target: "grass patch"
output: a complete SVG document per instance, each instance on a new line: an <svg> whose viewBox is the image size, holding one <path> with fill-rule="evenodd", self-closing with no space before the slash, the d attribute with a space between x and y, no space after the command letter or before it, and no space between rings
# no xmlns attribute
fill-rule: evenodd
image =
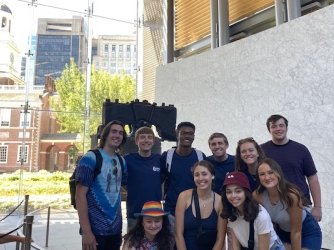
<svg viewBox="0 0 334 250"><path fill-rule="evenodd" d="M10 211L18 205L18 200L24 199L24 195L29 195L29 211L42 208L48 207L49 205L54 208L69 208L70 206L69 184L68 183L71 173L61 172L57 172L51 173L45 170L42 170L38 172L23 172L22 179L20 177L20 171L8 174L0 174L0 213L6 213ZM19 196L19 189L21 185L21 190L20 198Z"/></svg>

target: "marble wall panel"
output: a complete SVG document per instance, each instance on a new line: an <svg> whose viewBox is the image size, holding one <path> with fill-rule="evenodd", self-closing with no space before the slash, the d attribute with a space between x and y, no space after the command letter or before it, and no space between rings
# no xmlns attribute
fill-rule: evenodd
<svg viewBox="0 0 334 250"><path fill-rule="evenodd" d="M234 154L237 141L242 138L252 136L260 143L267 141L270 137L265 125L267 117L275 113L279 113L287 117L289 121L289 137L306 145L310 150L318 168L323 198L323 220L321 224L324 235L323 246L331 249L334 245L334 240L330 232L334 216L334 162L333 158L334 140L334 20L334 6L330 6L274 28L265 31L205 53L157 68L156 91L156 102L174 104L178 110L178 122L187 120L195 123L197 128L194 146L209 154L207 139L210 134L217 131L223 132L228 136L230 143L229 153Z"/></svg>

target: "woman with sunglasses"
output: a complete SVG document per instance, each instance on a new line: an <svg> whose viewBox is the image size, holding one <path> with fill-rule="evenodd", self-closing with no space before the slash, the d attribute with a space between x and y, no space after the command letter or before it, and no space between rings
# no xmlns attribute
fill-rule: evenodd
<svg viewBox="0 0 334 250"><path fill-rule="evenodd" d="M125 241L122 250L172 250L174 246L174 238L170 230L168 217L168 213L164 212L161 203L156 201L151 201L144 203L141 213L136 213L137 221L135 225L124 237Z"/></svg>
<svg viewBox="0 0 334 250"><path fill-rule="evenodd" d="M231 172L226 175L222 191L223 212L221 213L221 217L228 220L228 227L231 228L232 249L237 250L241 249L272 250L284 250L284 247L282 243L275 232L269 215L265 208L260 205L253 199L248 179L244 173L240 172ZM250 233L252 229L254 233Z"/></svg>
<svg viewBox="0 0 334 250"><path fill-rule="evenodd" d="M277 162L269 158L267 158L260 162L257 171L257 178L259 179L260 185L253 195L256 200L265 207L270 215L272 220L276 225L275 229L281 240L286 244L286 248L295 250L302 249L319 250L321 247L322 235L321 230L317 222L314 218L303 206L303 199L297 187L287 182L284 178L281 168Z"/></svg>
<svg viewBox="0 0 334 250"><path fill-rule="evenodd" d="M249 181L250 185L251 191L253 191L258 187L258 183L256 179L256 172L257 166L260 161L265 158L265 155L258 143L251 137L250 137L243 139L239 140L236 152L235 160L236 164L235 170L243 172L247 177Z"/></svg>

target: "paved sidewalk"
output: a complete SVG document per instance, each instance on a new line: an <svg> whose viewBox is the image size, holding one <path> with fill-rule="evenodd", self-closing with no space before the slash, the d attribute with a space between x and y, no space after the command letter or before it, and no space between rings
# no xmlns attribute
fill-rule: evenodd
<svg viewBox="0 0 334 250"><path fill-rule="evenodd" d="M81 238L79 234L79 226L77 212L75 209L63 210L51 209L48 247L45 247L46 243L47 214L47 209L41 211L34 215L34 221L32 233L32 237L35 243L40 246L46 249L51 250L81 250ZM16 227L19 220L19 216L11 216L4 221L0 223L0 232L7 232ZM16 243L9 243L0 245L0 250L15 250ZM123 226L123 233L126 232L126 215L125 204L126 203L122 202Z"/></svg>

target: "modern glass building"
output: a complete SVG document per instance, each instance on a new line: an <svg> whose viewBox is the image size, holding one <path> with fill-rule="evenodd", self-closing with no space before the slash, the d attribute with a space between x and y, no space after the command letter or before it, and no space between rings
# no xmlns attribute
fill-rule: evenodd
<svg viewBox="0 0 334 250"><path fill-rule="evenodd" d="M73 58L75 62L80 69L83 69L83 65L87 52L87 44L84 31L84 18L75 16L71 19L54 19L42 18L38 20L37 44L36 49L35 74L34 85L44 85L45 76L51 76L55 78L59 77L63 70L65 65L69 63L71 58Z"/></svg>

